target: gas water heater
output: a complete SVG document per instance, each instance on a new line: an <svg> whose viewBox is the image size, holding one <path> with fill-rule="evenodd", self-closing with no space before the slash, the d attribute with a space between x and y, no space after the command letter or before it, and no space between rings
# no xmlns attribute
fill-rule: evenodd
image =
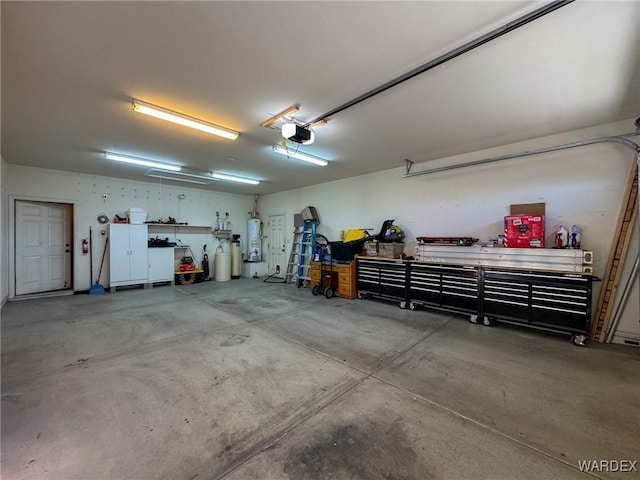
<svg viewBox="0 0 640 480"><path fill-rule="evenodd" d="M247 251L247 257L249 262L261 262L262 258L262 246L261 223L261 219L252 217L248 221L248 226L247 230L248 234Z"/></svg>

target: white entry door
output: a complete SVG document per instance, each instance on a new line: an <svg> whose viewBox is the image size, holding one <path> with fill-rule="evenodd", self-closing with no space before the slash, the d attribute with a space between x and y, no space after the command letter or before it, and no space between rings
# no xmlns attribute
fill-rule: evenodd
<svg viewBox="0 0 640 480"><path fill-rule="evenodd" d="M269 270L269 275L275 275L276 267L280 266L280 274L275 276L283 278L287 268L285 252L286 248L285 233L285 215L274 215L269 217L269 236L268 240L269 258L268 266Z"/></svg>
<svg viewBox="0 0 640 480"><path fill-rule="evenodd" d="M52 291L71 288L71 209L71 205L42 202L23 201L17 200L15 204L15 294L19 295Z"/></svg>

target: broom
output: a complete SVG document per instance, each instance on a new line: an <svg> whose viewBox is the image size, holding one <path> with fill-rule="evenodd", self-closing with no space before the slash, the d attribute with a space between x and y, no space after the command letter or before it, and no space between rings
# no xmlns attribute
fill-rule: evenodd
<svg viewBox="0 0 640 480"><path fill-rule="evenodd" d="M109 238L107 237L104 247L100 267L99 274L95 284L92 285L89 291L89 295L96 295L105 294L105 289L99 282L101 275L102 270L105 256Z"/></svg>

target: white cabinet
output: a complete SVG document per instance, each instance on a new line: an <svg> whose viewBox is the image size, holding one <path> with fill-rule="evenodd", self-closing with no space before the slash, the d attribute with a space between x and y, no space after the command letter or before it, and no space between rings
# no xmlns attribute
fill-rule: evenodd
<svg viewBox="0 0 640 480"><path fill-rule="evenodd" d="M127 224L111 224L109 228L110 232L109 240L110 266L110 287L114 287L148 282L148 236L147 225Z"/></svg>
<svg viewBox="0 0 640 480"><path fill-rule="evenodd" d="M148 280L150 283L157 282L174 282L174 247L154 247L148 249L148 259L149 263Z"/></svg>

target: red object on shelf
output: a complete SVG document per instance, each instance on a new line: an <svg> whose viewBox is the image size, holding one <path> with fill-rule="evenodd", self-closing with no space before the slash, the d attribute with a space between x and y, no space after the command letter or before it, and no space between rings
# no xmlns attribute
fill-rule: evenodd
<svg viewBox="0 0 640 480"><path fill-rule="evenodd" d="M544 248L545 222L544 215L512 215L504 217L505 234L504 247L515 248Z"/></svg>
<svg viewBox="0 0 640 480"><path fill-rule="evenodd" d="M181 266L180 264L179 270L182 272L186 272L196 270L195 265L191 264L182 264Z"/></svg>

